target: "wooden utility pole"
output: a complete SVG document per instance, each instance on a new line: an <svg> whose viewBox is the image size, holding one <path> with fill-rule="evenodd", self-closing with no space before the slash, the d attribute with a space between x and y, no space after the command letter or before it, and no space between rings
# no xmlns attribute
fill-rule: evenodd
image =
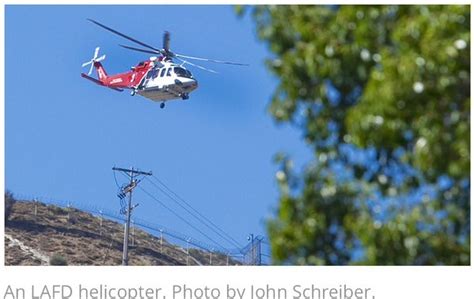
<svg viewBox="0 0 474 299"><path fill-rule="evenodd" d="M124 234L123 252L122 265L128 265L128 249L129 235L131 216L132 210L138 205L132 206L132 195L133 189L137 186L139 182L136 178L141 175L145 175L149 176L153 174L150 172L144 172L133 168L133 167L129 169L113 167L112 170L121 172L125 174L130 178L130 182L127 186L123 188L122 193L124 195L128 194L128 200L126 212L126 220Z"/></svg>

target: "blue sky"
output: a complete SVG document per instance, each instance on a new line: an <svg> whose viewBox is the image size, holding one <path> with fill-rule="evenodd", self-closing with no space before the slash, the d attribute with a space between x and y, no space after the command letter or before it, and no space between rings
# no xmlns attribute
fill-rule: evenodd
<svg viewBox="0 0 474 299"><path fill-rule="evenodd" d="M169 187L243 245L249 233L265 234L264 219L270 215L276 206L278 195L274 174L277 169L272 160L274 154L280 151L288 152L300 166L311 155L301 140L300 132L287 126L277 127L265 110L277 81L266 70L262 61L270 54L255 36L253 24L249 18L237 19L231 6L6 6L6 36L5 51L6 74L5 117L5 168L6 188L18 194L53 198L79 204L95 205L119 211L119 204L112 169L114 165L124 167L134 166L144 170L150 170ZM191 68L200 85L188 101L169 102L163 111L158 104L141 97L102 88L80 77L82 63L90 59L96 46L101 46L101 54L107 55L104 65L109 74L125 71L148 56L120 48L118 43L130 43L88 22L86 18L94 19L145 42L160 47L164 29L171 32L171 49L183 54L249 63L249 68L206 64L220 73L216 75ZM197 232L161 207L138 189L134 198L141 205L134 211L137 217L163 224L179 232L204 240ZM141 185L178 212L182 212L147 181Z"/></svg>

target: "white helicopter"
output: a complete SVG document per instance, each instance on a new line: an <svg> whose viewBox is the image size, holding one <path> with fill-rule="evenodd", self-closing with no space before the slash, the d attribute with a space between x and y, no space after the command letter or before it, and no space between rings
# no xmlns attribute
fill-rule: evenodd
<svg viewBox="0 0 474 299"><path fill-rule="evenodd" d="M105 58L105 54L98 58L99 50L97 46L93 58L81 66L91 65L88 74L81 73L81 76L99 85L104 86L119 91L123 91L123 89L131 89L131 96L138 94L149 99L157 102L161 102L160 107L164 109L166 101L177 99L187 100L191 92L197 89L198 83L190 71L183 66L187 64L209 72L216 73L215 71L196 64L192 63L185 59L197 60L231 65L248 66L246 64L183 55L170 51L170 33L165 31L163 39L163 48L159 49L149 45L115 30L91 19L87 19L91 22L107 30L139 45L147 49L133 47L124 45L119 45L127 49L155 55L148 60L140 62L129 71L113 75L108 75L101 63ZM97 79L90 76L94 67L97 72ZM181 64L177 64L172 61L173 57L181 62Z"/></svg>

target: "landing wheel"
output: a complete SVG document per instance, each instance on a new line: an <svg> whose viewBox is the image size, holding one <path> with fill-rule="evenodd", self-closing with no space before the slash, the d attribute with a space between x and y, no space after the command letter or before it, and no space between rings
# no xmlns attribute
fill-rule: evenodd
<svg viewBox="0 0 474 299"><path fill-rule="evenodd" d="M188 93L184 93L183 95L182 93L182 99L185 100L189 99L189 94Z"/></svg>
<svg viewBox="0 0 474 299"><path fill-rule="evenodd" d="M165 104L163 101L160 105L160 107L162 110L165 106Z"/></svg>
<svg viewBox="0 0 474 299"><path fill-rule="evenodd" d="M132 89L130 93L132 97L133 96L136 94L136 90L134 89Z"/></svg>

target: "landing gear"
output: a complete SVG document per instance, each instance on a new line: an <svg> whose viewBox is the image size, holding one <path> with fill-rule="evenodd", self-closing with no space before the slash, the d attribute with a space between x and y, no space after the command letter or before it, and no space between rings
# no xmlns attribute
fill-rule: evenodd
<svg viewBox="0 0 474 299"><path fill-rule="evenodd" d="M187 93L183 93L181 97L182 97L183 100L185 100L189 99L189 94Z"/></svg>
<svg viewBox="0 0 474 299"><path fill-rule="evenodd" d="M130 93L131 96L134 96L136 94L136 90L134 89L132 89Z"/></svg>
<svg viewBox="0 0 474 299"><path fill-rule="evenodd" d="M163 103L160 103L160 107L162 110L165 106L165 102L161 102Z"/></svg>

